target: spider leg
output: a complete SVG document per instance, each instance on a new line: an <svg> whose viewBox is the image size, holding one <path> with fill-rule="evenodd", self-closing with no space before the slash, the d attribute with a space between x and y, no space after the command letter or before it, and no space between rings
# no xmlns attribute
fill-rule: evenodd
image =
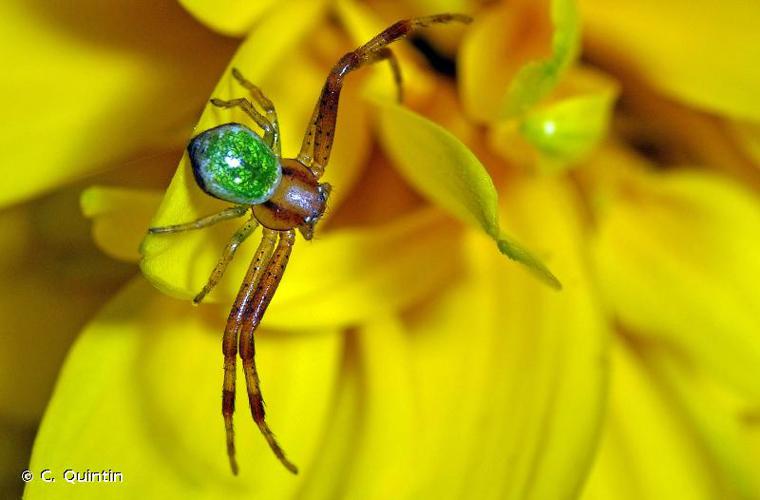
<svg viewBox="0 0 760 500"><path fill-rule="evenodd" d="M237 205L223 210L215 214L203 217L191 222L167 226L149 228L148 232L152 234L169 233L181 232L190 230L194 230L204 228L226 220L240 217L246 213L251 207L247 205Z"/></svg>
<svg viewBox="0 0 760 500"><path fill-rule="evenodd" d="M255 363L255 353L254 334L279 284L282 277L295 241L295 230L280 232L279 242L257 286L252 298L247 304L244 316L246 318L240 332L239 349L247 384L249 401L253 419L266 439L271 449L284 466L294 474L298 471L296 466L287 459L283 451L265 420L265 412L262 394L260 390L260 383Z"/></svg>
<svg viewBox="0 0 760 500"><path fill-rule="evenodd" d="M210 101L212 105L221 108L230 108L239 107L249 116L253 119L256 124L264 131L264 140L270 148L274 149L279 142L279 132L269 120L256 110L252 103L247 98L239 98L228 100L223 100L213 97Z"/></svg>
<svg viewBox="0 0 760 500"><path fill-rule="evenodd" d="M320 177L323 173L329 159L333 142L337 116L338 105L344 79L347 74L365 65L386 58L378 54L389 44L408 35L415 30L438 23L458 22L469 23L472 19L468 16L460 14L441 14L430 16L401 20L388 27L365 44L355 50L344 55L332 69L325 82L308 127L297 159L312 170L315 176Z"/></svg>
<svg viewBox="0 0 760 500"><path fill-rule="evenodd" d="M227 451L232 472L237 475L238 467L235 455L233 420L235 406L236 368L236 362L239 332L246 318L245 312L257 288L263 272L272 254L276 242L277 232L264 228L262 239L257 249L229 315L225 329L222 344L222 349L224 357L224 374L222 398L222 410L225 426Z"/></svg>
<svg viewBox="0 0 760 500"><path fill-rule="evenodd" d="M194 297L193 302L197 306L205 297L217 284L223 275L227 267L233 258L240 244L248 238L258 226L258 221L252 216L246 223L235 232L230 241L225 248L221 258L216 265L203 289Z"/></svg>
<svg viewBox="0 0 760 500"><path fill-rule="evenodd" d="M273 151L280 157L281 151L279 123L275 107L271 100L266 97L260 88L245 78L237 68L232 68L232 76L245 88L249 90L254 100L266 113L266 117L272 125L274 130L274 140Z"/></svg>

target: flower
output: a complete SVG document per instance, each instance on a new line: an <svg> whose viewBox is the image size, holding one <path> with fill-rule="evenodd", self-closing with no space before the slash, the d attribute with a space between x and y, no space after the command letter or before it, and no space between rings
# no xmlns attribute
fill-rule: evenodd
<svg viewBox="0 0 760 500"><path fill-rule="evenodd" d="M402 54L407 84L406 107L391 104L384 68L368 70L344 93L333 158L327 172L337 197L313 244L298 243L281 287L257 336L258 360L271 426L303 473L294 478L280 467L243 411L236 418L242 476L234 478L227 469L219 407L221 360L218 335L246 259L240 254L208 305L193 309L188 300L201 287L235 225L226 224L208 231L148 238L142 243L142 272L160 292L141 278L132 279L86 327L70 354L36 441L30 469L119 469L130 494L152 496L235 496L339 498L562 498L655 497L756 498L758 342L755 246L760 211L753 183L754 114L746 92L724 97L714 79L694 80L725 61L708 50L703 65L669 45L671 21L688 10L693 27L713 28L691 9L645 4L628 12L594 0L550 2L490 3L475 12L476 22L465 31L439 29L458 44L458 83L427 70L410 53ZM296 150L317 92L334 57L384 27L365 4L291 1L288 10L262 5L213 7L199 0L182 2L197 19L226 34L249 34L231 60L279 106L285 153ZM197 190L183 160L165 194L136 187L92 187L82 197L83 212L94 221L94 240L110 255L135 263L138 244L156 208L153 224L181 222L212 212L220 205ZM29 482L28 497L71 492L71 485ZM751 90L757 78L728 64L724 79ZM753 48L741 35L721 38L739 61ZM212 95L224 98L240 91L218 67L222 79ZM206 108L198 130L235 116ZM662 51L651 50L641 28L661 31ZM721 7L746 22L752 15L731 2ZM550 268L565 286L558 293L534 277L552 283ZM656 130L657 121L694 131L700 140L681 130ZM501 253L532 265L536 276L524 272ZM549 266L516 246L519 239ZM579 63L581 21L587 30ZM625 47L625 57L610 52L610 47ZM101 494L113 484L86 489Z"/></svg>

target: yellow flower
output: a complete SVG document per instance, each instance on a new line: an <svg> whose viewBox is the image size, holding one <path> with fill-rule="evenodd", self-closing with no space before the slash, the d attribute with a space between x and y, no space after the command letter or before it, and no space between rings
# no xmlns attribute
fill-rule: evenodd
<svg viewBox="0 0 760 500"><path fill-rule="evenodd" d="M245 245L207 306L190 306L233 230L231 222L201 232L149 237L141 244L143 277L135 277L91 320L70 352L38 434L29 468L37 477L27 484L27 498L114 495L163 497L448 498L757 498L760 372L756 247L760 238L760 209L757 197L757 103L752 100L760 77L752 65L757 12L732 1L719 7L730 28L714 28L715 7L676 3L613 7L597 0L536 2L490 3L472 13L477 20L466 29L447 26L424 32L439 54L457 53L457 82L433 71L408 46L394 45L402 57L406 95L404 107L390 103L391 77L383 66L352 76L342 99L335 148L327 173L336 195L313 243L300 241L257 339L259 371L271 426L302 473L294 478L276 461L244 410L236 418L241 475L229 474L220 411L221 327L255 243ZM78 55L78 65L60 65L66 98L36 104L35 121L11 131L8 165L30 160L35 166L1 190L7 202L23 199L131 158L148 154L86 190L80 199L97 244L114 258L135 263L146 227L192 220L222 206L196 188L184 157L164 195L157 188L173 153L178 157L215 78L221 78L212 96L226 98L241 93L223 67L236 42L204 31L174 5L128 22L131 8L91 25L60 15L58 30L41 30L31 49L55 45L63 61ZM449 1L359 4L344 0L233 3L185 0L180 3L199 21L226 35L245 36L228 65L239 67L273 99L281 117L285 156L297 151L306 122L330 63L397 17L461 9ZM118 470L124 483L70 486L62 475L65 470ZM206 107L196 130L242 117ZM40 129L50 133L50 148L17 148L20 140ZM683 37L702 44L710 33L715 40L693 58ZM14 59L18 68L46 76L53 70ZM23 21L33 15L19 2L10 12ZM29 113L27 98L10 103L15 113ZM58 481L46 484L38 476L50 468ZM88 311L87 307L64 302L61 310ZM31 82L23 96L45 93ZM533 277L505 256L527 263ZM55 326L39 338L56 338Z"/></svg>

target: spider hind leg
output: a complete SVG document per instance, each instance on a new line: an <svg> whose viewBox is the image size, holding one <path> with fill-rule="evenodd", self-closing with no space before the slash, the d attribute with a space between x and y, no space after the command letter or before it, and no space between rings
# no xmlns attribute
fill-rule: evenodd
<svg viewBox="0 0 760 500"><path fill-rule="evenodd" d="M238 466L235 455L233 416L235 408L236 374L236 366L238 350L238 339L240 331L246 319L246 311L257 289L263 273L267 266L274 250L277 235L275 231L264 229L261 242L260 242L229 315L223 336L222 347L224 358L224 373L222 399L222 410L225 426L227 451L230 464L233 474L238 475Z"/></svg>
<svg viewBox="0 0 760 500"><path fill-rule="evenodd" d="M291 472L295 474L299 471L294 464L289 461L268 425L265 419L265 409L255 362L255 353L254 334L277 288L282 277L295 241L295 230L280 231L279 241L258 283L251 299L246 305L244 315L246 319L240 331L239 349L247 384L249 402L253 419L268 443L273 452L284 466Z"/></svg>

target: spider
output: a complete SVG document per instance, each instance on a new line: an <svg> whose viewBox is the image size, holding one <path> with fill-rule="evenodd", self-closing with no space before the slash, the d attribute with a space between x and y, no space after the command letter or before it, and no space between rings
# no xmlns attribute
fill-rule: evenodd
<svg viewBox="0 0 760 500"><path fill-rule="evenodd" d="M204 287L193 299L194 304L200 303L219 281L239 246L259 225L263 226L262 237L230 312L223 336L224 373L222 399L222 412L225 426L227 452L232 473L238 475L233 426L237 355L242 361L252 416L276 457L292 473L297 473L297 468L286 456L265 420L265 411L255 360L254 334L282 278L296 238L297 229L306 240L311 240L316 224L324 213L331 189L329 184L319 182L330 157L336 124L338 103L345 75L363 66L383 60L390 62L401 101L401 81L398 63L387 45L419 29L433 24L454 22L469 23L472 18L461 14L440 14L397 21L356 50L344 54L331 70L323 87L304 137L301 149L296 158L282 158L279 127L275 107L257 86L245 79L237 69L232 70L233 76L263 110L263 115L246 97L229 100L211 99L211 104L220 108L241 108L263 131L263 138L241 123L226 123L205 131L191 139L187 148L195 179L199 187L209 195L235 204L219 212L184 224L149 228L149 233L173 233L204 228L225 220L242 217L250 210L250 217L233 235Z"/></svg>

